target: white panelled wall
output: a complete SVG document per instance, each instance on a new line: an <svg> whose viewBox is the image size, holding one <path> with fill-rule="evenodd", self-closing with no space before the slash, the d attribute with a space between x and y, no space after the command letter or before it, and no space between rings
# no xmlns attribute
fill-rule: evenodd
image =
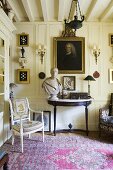
<svg viewBox="0 0 113 170"><path fill-rule="evenodd" d="M14 94L17 97L27 96L30 100L31 105L37 109L47 110L51 110L52 114L52 118L51 125L53 130L53 107L47 104L47 96L42 87L42 82L45 80L39 79L38 74L41 72L45 72L47 78L50 76L50 70L53 66L53 61L54 57L53 52L54 47L53 46L53 37L61 36L64 26L62 23L55 22L47 23L16 23L15 25L17 29L15 33L15 37L11 45L11 56L10 61L11 65L10 70L10 82L16 82L16 69L20 68L18 61L18 59L21 55L20 51L20 47L18 47L18 38L17 34L24 32L25 33L29 34L29 46L25 48L25 56L27 57L28 61L26 68L30 69L30 84L18 84L18 86L15 90ZM93 75L94 72L97 71L100 73L100 77L95 81L90 83L91 85L91 96L95 99L89 107L89 130L97 130L98 126L98 109L108 103L110 99L110 95L113 91L113 84L109 84L109 76L108 72L110 68L113 68L113 66L110 62L110 58L113 54L112 53L112 47L109 46L109 33L113 33L113 24L109 23L96 23L90 22L92 23L84 23L83 27L77 31L77 36L85 37L85 74L71 74L76 77L76 90L80 92L87 92L88 88L88 82L83 80L88 74ZM84 107L58 107L57 112L57 129L68 128L68 125L70 122L73 126L73 128L85 128ZM36 53L36 46L41 43L47 46L47 51L44 60L43 64L41 64L40 57ZM96 65L94 56L92 56L91 51L91 47L95 44L100 47L100 55L98 59L97 65ZM59 74L58 77L59 80L62 81L62 77L66 74Z"/></svg>

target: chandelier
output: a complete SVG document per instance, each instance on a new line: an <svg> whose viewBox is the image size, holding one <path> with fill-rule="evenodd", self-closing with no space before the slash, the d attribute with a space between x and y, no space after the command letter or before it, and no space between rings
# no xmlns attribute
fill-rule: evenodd
<svg viewBox="0 0 113 170"><path fill-rule="evenodd" d="M8 16L8 13L10 10L8 7L6 0L0 0L0 9L1 7Z"/></svg>
<svg viewBox="0 0 113 170"><path fill-rule="evenodd" d="M84 17L81 13L79 1L77 0L72 0L70 11L69 15L70 15L73 3L74 1L75 3L76 13L74 17L74 20L73 20L68 23L69 22L65 22L65 23L69 28L74 29L75 29L75 32L77 28L78 29L82 27L82 22L84 21Z"/></svg>

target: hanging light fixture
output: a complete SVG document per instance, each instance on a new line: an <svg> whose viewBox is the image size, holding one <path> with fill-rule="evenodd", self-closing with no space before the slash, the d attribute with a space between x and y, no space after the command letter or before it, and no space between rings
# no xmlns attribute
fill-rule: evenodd
<svg viewBox="0 0 113 170"><path fill-rule="evenodd" d="M73 2L75 2L76 14L74 17L74 20L73 20L68 23L65 22L66 25L72 29L76 29L74 30L81 28L82 27L82 23L84 20L84 15L81 15L81 12L79 2L78 0L73 0L71 6L70 13L71 11Z"/></svg>
<svg viewBox="0 0 113 170"><path fill-rule="evenodd" d="M8 7L6 0L0 0L0 9L1 7L8 16L8 13L10 10Z"/></svg>

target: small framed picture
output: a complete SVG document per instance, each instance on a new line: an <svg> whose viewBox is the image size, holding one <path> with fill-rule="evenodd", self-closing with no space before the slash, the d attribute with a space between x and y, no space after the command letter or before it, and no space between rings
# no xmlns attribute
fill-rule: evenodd
<svg viewBox="0 0 113 170"><path fill-rule="evenodd" d="M30 82L30 69L17 69L17 83L20 84L29 84Z"/></svg>
<svg viewBox="0 0 113 170"><path fill-rule="evenodd" d="M64 76L63 79L63 88L66 90L75 90L75 76Z"/></svg>
<svg viewBox="0 0 113 170"><path fill-rule="evenodd" d="M113 34L109 34L109 44L112 48L113 44Z"/></svg>
<svg viewBox="0 0 113 170"><path fill-rule="evenodd" d="M18 34L18 46L29 46L29 34L21 33L23 34Z"/></svg>
<svg viewBox="0 0 113 170"><path fill-rule="evenodd" d="M43 111L44 125L44 131L52 132L51 131L51 111ZM40 121L41 121L41 115L37 113L32 113L34 114L33 118L34 116L33 120Z"/></svg>
<svg viewBox="0 0 113 170"><path fill-rule="evenodd" d="M110 83L113 83L113 69L109 69L109 77Z"/></svg>

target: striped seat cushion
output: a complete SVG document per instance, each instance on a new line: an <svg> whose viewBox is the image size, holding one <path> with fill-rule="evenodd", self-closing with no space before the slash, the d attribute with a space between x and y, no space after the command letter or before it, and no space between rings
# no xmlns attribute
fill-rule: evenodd
<svg viewBox="0 0 113 170"><path fill-rule="evenodd" d="M23 122L23 132L27 132L41 128L43 125L43 123L38 121L25 121L27 122ZM13 129L19 132L20 130L20 123L16 123L18 124L13 125Z"/></svg>

